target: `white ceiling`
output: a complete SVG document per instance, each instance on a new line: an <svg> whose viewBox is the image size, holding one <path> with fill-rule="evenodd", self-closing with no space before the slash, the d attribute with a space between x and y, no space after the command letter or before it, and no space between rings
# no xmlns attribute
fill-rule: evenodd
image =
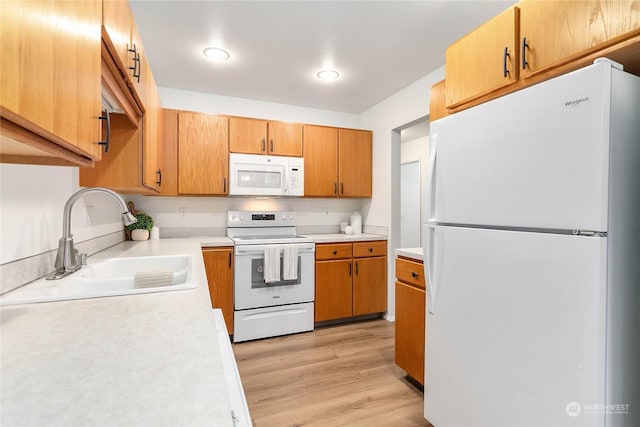
<svg viewBox="0 0 640 427"><path fill-rule="evenodd" d="M155 77L159 86L353 113L360 113L444 64L444 54L447 46L515 2L511 1L263 1L165 1L131 0L131 7ZM222 46L232 54L231 59L224 63L214 63L204 57L201 51L209 45ZM329 83L319 81L315 75L320 68L333 67L342 74L339 80Z"/></svg>

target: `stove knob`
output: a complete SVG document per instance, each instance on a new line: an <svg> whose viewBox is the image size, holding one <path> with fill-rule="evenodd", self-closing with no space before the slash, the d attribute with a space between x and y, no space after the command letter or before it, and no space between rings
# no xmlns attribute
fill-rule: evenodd
<svg viewBox="0 0 640 427"><path fill-rule="evenodd" d="M240 215L239 219L241 220L239 221L244 221L244 215Z"/></svg>
<svg viewBox="0 0 640 427"><path fill-rule="evenodd" d="M233 214L231 217L232 222L233 221L236 221L237 219L237 215Z"/></svg>
<svg viewBox="0 0 640 427"><path fill-rule="evenodd" d="M286 220L287 219L287 215L285 214L283 214L282 217L283 220Z"/></svg>
<svg viewBox="0 0 640 427"><path fill-rule="evenodd" d="M289 217L290 220L293 220L294 219L294 215L292 214L290 214Z"/></svg>

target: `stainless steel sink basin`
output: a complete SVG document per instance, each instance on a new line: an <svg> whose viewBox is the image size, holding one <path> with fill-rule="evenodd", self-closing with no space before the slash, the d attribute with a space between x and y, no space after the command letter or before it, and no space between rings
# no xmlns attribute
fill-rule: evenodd
<svg viewBox="0 0 640 427"><path fill-rule="evenodd" d="M0 305L23 304L114 296L147 293L173 291L196 288L193 279L193 257L189 255L169 255L166 256L130 257L89 260L88 264L76 272L62 279L53 281L41 279L10 292L0 297Z"/></svg>

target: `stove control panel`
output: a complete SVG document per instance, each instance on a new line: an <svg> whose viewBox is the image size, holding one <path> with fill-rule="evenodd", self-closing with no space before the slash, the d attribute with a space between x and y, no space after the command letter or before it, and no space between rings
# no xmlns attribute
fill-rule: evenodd
<svg viewBox="0 0 640 427"><path fill-rule="evenodd" d="M228 211L228 227L257 227L296 226L296 213L292 211Z"/></svg>

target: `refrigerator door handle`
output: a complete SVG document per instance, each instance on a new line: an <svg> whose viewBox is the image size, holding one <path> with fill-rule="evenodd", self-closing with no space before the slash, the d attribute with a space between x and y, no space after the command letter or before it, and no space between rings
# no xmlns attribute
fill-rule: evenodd
<svg viewBox="0 0 640 427"><path fill-rule="evenodd" d="M426 210L427 220L433 221L435 216L435 205L436 175L437 143L437 134L433 134L431 137L431 146L428 167L428 178L426 200L427 205Z"/></svg>
<svg viewBox="0 0 640 427"><path fill-rule="evenodd" d="M427 309L430 314L434 314L435 294L435 285L434 280L435 276L434 272L435 266L435 226L428 224L425 227L425 233L426 243L424 249L424 264L423 266L425 271L426 285L426 291Z"/></svg>

